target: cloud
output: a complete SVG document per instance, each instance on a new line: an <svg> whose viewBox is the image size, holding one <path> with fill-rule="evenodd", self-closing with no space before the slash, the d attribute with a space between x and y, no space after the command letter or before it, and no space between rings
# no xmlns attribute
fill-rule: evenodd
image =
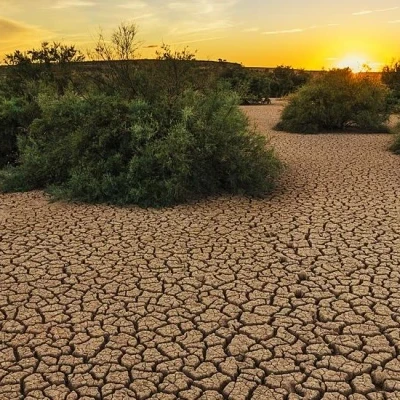
<svg viewBox="0 0 400 400"><path fill-rule="evenodd" d="M187 13L204 14L211 13L213 10L213 4L206 1L183 2L175 1L167 4L167 6L170 10L179 11Z"/></svg>
<svg viewBox="0 0 400 400"><path fill-rule="evenodd" d="M156 26L160 26L160 16L163 12L163 8L161 7L152 6L151 1L145 1L141 0L133 1L131 0L126 2L115 5L117 6L112 6L116 12L117 15L119 15L121 20L126 21L138 22L140 19L140 25L141 27L145 26L151 30Z"/></svg>
<svg viewBox="0 0 400 400"><path fill-rule="evenodd" d="M400 8L399 6L395 6L397 7L394 7L382 9L374 10L377 12L384 12L389 11L396 10Z"/></svg>
<svg viewBox="0 0 400 400"><path fill-rule="evenodd" d="M26 26L17 22L10 20L2 18L0 18L0 37L3 39L8 37L12 37L19 34L29 32L29 28Z"/></svg>
<svg viewBox="0 0 400 400"><path fill-rule="evenodd" d="M365 15L373 13L373 11L371 10L362 10L364 11L361 11L357 12L351 14L357 16L360 15Z"/></svg>
<svg viewBox="0 0 400 400"><path fill-rule="evenodd" d="M301 33L310 30L319 29L328 27L332 27L339 26L339 24L328 24L324 25L313 25L305 28L301 28L287 29L281 30L267 31L261 33L264 35L271 35L288 34Z"/></svg>
<svg viewBox="0 0 400 400"><path fill-rule="evenodd" d="M217 36L219 37L215 37L203 38L195 39L191 40L183 41L172 43L174 45L188 44L192 43L196 43L200 42L211 41L226 38L226 36Z"/></svg>
<svg viewBox="0 0 400 400"><path fill-rule="evenodd" d="M395 24L400 23L400 20L392 20L387 22L390 24Z"/></svg>
<svg viewBox="0 0 400 400"><path fill-rule="evenodd" d="M116 7L120 8L132 10L142 10L148 7L148 6L145 2L139 1L135 1L137 2L123 3L125 4L120 4Z"/></svg>
<svg viewBox="0 0 400 400"><path fill-rule="evenodd" d="M161 46L154 44L152 44L150 45L143 46L143 48L150 48L148 49L153 48L157 48Z"/></svg>
<svg viewBox="0 0 400 400"><path fill-rule="evenodd" d="M171 27L167 35L187 35L196 34L202 32L211 32L222 31L233 28L235 25L232 14L234 10L233 6L237 4L238 0L175 0L167 3L165 8L166 16L170 22ZM193 40L188 38L182 38L182 40Z"/></svg>
<svg viewBox="0 0 400 400"><path fill-rule="evenodd" d="M92 7L96 5L96 3L92 1L78 0L61 0L63 1L58 1L55 5L51 6L51 8L56 9L60 9L76 7Z"/></svg>
<svg viewBox="0 0 400 400"><path fill-rule="evenodd" d="M32 26L16 21L10 19L0 18L0 42L8 42L27 38L31 38L31 36L35 36L40 35L44 36L50 33L38 27Z"/></svg>
<svg viewBox="0 0 400 400"><path fill-rule="evenodd" d="M242 30L242 32L247 33L251 32L255 32L259 31L259 28L254 27L252 28L247 28Z"/></svg>
<svg viewBox="0 0 400 400"><path fill-rule="evenodd" d="M381 9L369 10L365 10L357 12L352 13L352 15L356 16L360 16L375 13L384 12L396 10L400 8L400 7L397 6L395 7Z"/></svg>
<svg viewBox="0 0 400 400"><path fill-rule="evenodd" d="M152 18L155 16L153 13L147 13L145 14L144 14L136 16L133 17L132 20L136 20L140 19L142 20Z"/></svg>
<svg viewBox="0 0 400 400"><path fill-rule="evenodd" d="M171 35L188 35L206 32L217 31L228 29L234 26L232 22L228 20L216 20L208 22L194 21L189 21L185 23L181 24L181 26L173 28L170 32Z"/></svg>
<svg viewBox="0 0 400 400"><path fill-rule="evenodd" d="M272 35L285 34L300 33L305 31L305 29L295 28L296 29L282 30L270 31L262 32L262 34L267 35Z"/></svg>
<svg viewBox="0 0 400 400"><path fill-rule="evenodd" d="M187 14L198 15L206 15L213 14L213 15L222 13L236 4L237 4L238 0L221 0L217 1L205 0L187 0L185 1L173 1L168 3L167 6L170 10Z"/></svg>
<svg viewBox="0 0 400 400"><path fill-rule="evenodd" d="M12 52L17 49L22 50L32 46L32 41L42 41L46 39L54 34L39 27L29 25L10 19L0 18L0 58L1 60L5 52Z"/></svg>

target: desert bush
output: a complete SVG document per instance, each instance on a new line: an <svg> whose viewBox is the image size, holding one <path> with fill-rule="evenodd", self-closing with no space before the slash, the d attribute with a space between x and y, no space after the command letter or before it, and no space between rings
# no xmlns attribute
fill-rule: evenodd
<svg viewBox="0 0 400 400"><path fill-rule="evenodd" d="M242 104L246 104L260 101L264 98L269 98L271 95L271 80L268 74L264 72L250 70L238 65L232 66L225 69L219 78L219 81L225 84L239 95Z"/></svg>
<svg viewBox="0 0 400 400"><path fill-rule="evenodd" d="M0 98L0 167L3 167L9 164L13 164L16 160L18 156L17 136L25 134L29 126L34 119L40 115L40 111L38 105L34 102L27 101L25 98L14 97L10 99L4 98Z"/></svg>
<svg viewBox="0 0 400 400"><path fill-rule="evenodd" d="M386 131L384 124L390 113L390 109L388 101L389 91L380 81L357 74L353 74L350 69L337 69L329 71L300 88L298 92L291 96L289 103L284 110L280 121L276 128L290 132L311 133L322 131L342 130L350 128L354 128L366 131Z"/></svg>
<svg viewBox="0 0 400 400"><path fill-rule="evenodd" d="M44 82L54 84L60 94L63 94L67 87L75 83L76 74L74 74L73 63L83 61L84 57L82 53L72 45L68 45L57 42L42 42L40 49L32 49L26 52L22 52L18 50L11 54L7 54L4 61L8 66L6 73L6 85L9 93L13 96L22 96L26 97L27 86L32 85L32 82Z"/></svg>
<svg viewBox="0 0 400 400"><path fill-rule="evenodd" d="M190 89L177 96L173 104L166 102L149 103L141 99L128 100L115 96L94 93L84 97L69 93L58 98L39 97L39 105L43 115L31 124L28 135L19 139L20 165L2 175L1 188L8 191L50 187L60 197L89 202L110 202L118 204L134 203L143 206L164 206L194 198L222 192L260 195L269 191L272 187L280 165L273 152L267 145L265 139L249 129L247 119L237 106L238 98L230 92L215 90L205 94Z"/></svg>
<svg viewBox="0 0 400 400"><path fill-rule="evenodd" d="M189 87L194 87L196 83L195 58L195 53L191 52L187 47L180 51L171 49L170 45L162 44L160 51L156 52L157 59L160 61L155 75L159 80L158 84L162 86L166 92L166 96L174 98L178 96Z"/></svg>
<svg viewBox="0 0 400 400"><path fill-rule="evenodd" d="M282 97L294 92L299 88L305 84L306 84L310 77L308 73L303 70L295 70L289 66L279 65L270 72L268 76L271 82L270 85L270 92L272 97Z"/></svg>
<svg viewBox="0 0 400 400"><path fill-rule="evenodd" d="M400 134L396 134L395 139L391 147L391 149L394 153L399 154L400 154Z"/></svg>
<svg viewBox="0 0 400 400"><path fill-rule="evenodd" d="M249 86L249 95L258 101L264 98L269 98L271 95L271 80L265 74L255 73L250 77Z"/></svg>
<svg viewBox="0 0 400 400"><path fill-rule="evenodd" d="M390 147L390 151L391 150L396 154L400 154L400 123L398 124L397 124L393 131L394 131L395 134L394 139Z"/></svg>
<svg viewBox="0 0 400 400"><path fill-rule="evenodd" d="M219 78L219 82L226 85L232 90L236 92L239 96L242 103L250 96L250 81L251 79L249 70L238 64L239 65L233 65L228 67L224 70Z"/></svg>
<svg viewBox="0 0 400 400"><path fill-rule="evenodd" d="M118 94L127 98L135 98L141 93L140 89L142 80L148 77L142 75L135 64L131 61L136 59L141 43L138 39L138 28L136 24L132 23L121 23L111 34L109 38L100 32L93 52L88 55L91 60L102 61L102 71L92 74L90 78L101 91L113 95Z"/></svg>
<svg viewBox="0 0 400 400"><path fill-rule="evenodd" d="M388 86L393 92L394 97L399 101L400 99L400 61L393 61L392 64L384 66L381 76L382 82Z"/></svg>
<svg viewBox="0 0 400 400"><path fill-rule="evenodd" d="M129 100L140 98L150 101L169 99L171 103L184 91L189 88L202 89L212 86L213 75L211 70L203 71L195 62L195 54L186 47L181 50L172 50L171 46L164 43L156 53L156 62L148 62L142 63L134 62L142 44L138 39L138 28L136 24L121 23L108 39L100 32L94 52L89 56L93 60L103 60L101 70L91 75L90 79L98 89L111 95L117 94Z"/></svg>
<svg viewBox="0 0 400 400"><path fill-rule="evenodd" d="M300 87L304 85L309 79L309 74L302 70L295 71L291 66L278 66L271 71L254 70L239 65L227 68L219 79L230 84L231 89L237 92L241 98L243 104L259 101L263 98L274 97L282 97L294 92Z"/></svg>

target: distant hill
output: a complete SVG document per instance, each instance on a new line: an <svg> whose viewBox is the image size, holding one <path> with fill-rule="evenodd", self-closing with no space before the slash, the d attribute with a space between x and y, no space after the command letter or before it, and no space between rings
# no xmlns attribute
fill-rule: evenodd
<svg viewBox="0 0 400 400"><path fill-rule="evenodd" d="M143 67L157 66L157 64L164 63L168 61L153 59L137 59L139 60L119 61L86 61L70 63L67 65L73 66L84 71L99 70L105 66L110 63L121 64L121 65L127 63ZM233 67L240 68L242 64L220 61L192 60L194 61L181 61L184 62L188 62L195 63L198 68L203 69L212 68L215 69L224 69L228 67ZM4 74L7 69L12 67L5 65L0 65L0 75Z"/></svg>
<svg viewBox="0 0 400 400"><path fill-rule="evenodd" d="M78 69L85 71L99 70L104 67L108 63L131 63L141 67L153 67L160 63L167 62L163 60L151 59L137 59L139 60L121 61L87 61L72 63L68 64L74 66ZM181 61L184 62L193 62L201 69L223 70L227 68L245 68L245 69L257 72L264 73L272 72L277 67L247 67L242 65L242 64L225 61L194 60L192 61ZM304 71L311 74L313 76L317 76L325 72L324 70L309 70L293 69L296 71ZM362 72L366 75L376 77L381 75L381 72ZM5 65L0 65L0 76L3 75L9 66Z"/></svg>

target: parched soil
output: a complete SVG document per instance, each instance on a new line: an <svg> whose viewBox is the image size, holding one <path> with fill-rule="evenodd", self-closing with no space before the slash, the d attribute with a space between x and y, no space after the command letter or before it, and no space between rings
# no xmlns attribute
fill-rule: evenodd
<svg viewBox="0 0 400 400"><path fill-rule="evenodd" d="M376 400L400 399L400 158L387 152L390 135L330 134L307 136L273 132L271 128L279 117L281 105L249 107L244 110L270 139L287 166L275 194L266 199L224 197L162 210L52 203L40 192L0 195L0 399L166 399L236 399L329 399Z"/></svg>

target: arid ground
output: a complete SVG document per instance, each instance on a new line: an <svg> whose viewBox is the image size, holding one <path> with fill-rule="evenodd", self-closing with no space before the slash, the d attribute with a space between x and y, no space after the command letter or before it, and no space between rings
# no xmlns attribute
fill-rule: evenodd
<svg viewBox="0 0 400 400"><path fill-rule="evenodd" d="M222 197L162 210L52 203L40 192L0 195L0 399L163 399L260 399L330 399L377 400L400 399L400 158L386 151L391 139L389 135L329 134L306 136L271 131L283 106L275 104L244 109L260 131L268 135L286 167L275 193L266 199Z"/></svg>

